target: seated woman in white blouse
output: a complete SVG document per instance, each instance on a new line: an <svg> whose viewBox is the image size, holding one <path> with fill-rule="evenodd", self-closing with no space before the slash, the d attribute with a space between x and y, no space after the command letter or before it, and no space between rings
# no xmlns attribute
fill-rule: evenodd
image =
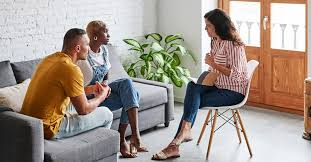
<svg viewBox="0 0 311 162"><path fill-rule="evenodd" d="M109 52L107 46L106 46L109 41L108 29L105 23L101 21L91 21L87 26L86 30L87 34L90 39L90 49L86 60L78 62L78 66L80 67L85 79L85 85L95 85L97 81L104 86L109 86L111 89L111 94L99 105L107 107L112 111L123 108L120 119L119 129L118 130L120 134L120 150L122 157L127 158L132 158L137 157L137 152L147 152L146 147L142 146L141 141L138 125L139 93L134 87L131 79L127 78L119 79L108 84L108 73L111 66L109 59ZM131 126L132 134L130 141L130 147L127 143L125 139L125 134L128 123ZM93 91L97 89L87 89L84 91ZM90 99L94 97L90 96L87 98Z"/></svg>
<svg viewBox="0 0 311 162"><path fill-rule="evenodd" d="M205 63L209 65L208 73L204 79L202 84L196 84L193 82L188 82L184 103L184 112L176 134L174 138L168 146L151 158L154 160L161 160L179 157L179 145L183 142L187 142L192 140L191 133L191 129L194 123L199 108L210 106L222 106L233 105L239 103L244 99L248 82L247 71L247 63L244 46L232 22L226 13L219 9L215 9L205 14L205 22L206 26L205 29L210 37L212 38L211 45L211 49L210 53L206 54Z"/></svg>

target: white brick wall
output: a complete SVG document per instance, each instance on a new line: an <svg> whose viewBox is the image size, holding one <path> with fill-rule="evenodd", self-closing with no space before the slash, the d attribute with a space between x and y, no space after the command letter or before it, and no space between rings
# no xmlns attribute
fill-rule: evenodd
<svg viewBox="0 0 311 162"><path fill-rule="evenodd" d="M69 0L0 0L0 61L7 60L14 62L33 59L37 58L41 58L56 51L61 50L63 36L68 29L76 27L85 29L88 22L92 20L102 20L107 23L110 31L111 39L111 43L117 46L119 52L122 56L122 62L129 56L127 50L128 46L123 43L122 39L131 37L138 38L147 33L156 31L157 9L157 0Z"/></svg>

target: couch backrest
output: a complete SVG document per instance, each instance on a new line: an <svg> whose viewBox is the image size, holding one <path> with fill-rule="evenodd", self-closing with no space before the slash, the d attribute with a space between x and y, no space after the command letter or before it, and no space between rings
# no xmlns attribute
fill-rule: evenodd
<svg viewBox="0 0 311 162"><path fill-rule="evenodd" d="M0 88L1 88L14 85L23 81L31 77L36 67L40 61L42 59L36 59L34 60L33 60L17 62L10 63L10 61L4 61L0 62ZM109 74L109 80L110 82L121 78L129 78L120 61L120 59L116 49L115 46L110 45L108 46L109 54L109 59L112 66L110 71Z"/></svg>
<svg viewBox="0 0 311 162"><path fill-rule="evenodd" d="M16 84L16 82L12 68L10 64L10 61L4 61L0 62L0 88L1 88L14 85Z"/></svg>
<svg viewBox="0 0 311 162"><path fill-rule="evenodd" d="M20 83L29 78L31 78L32 75L37 65L40 61L42 59L34 59L36 60L31 60L27 61L17 62L11 63L12 68L14 73L15 78L17 83Z"/></svg>

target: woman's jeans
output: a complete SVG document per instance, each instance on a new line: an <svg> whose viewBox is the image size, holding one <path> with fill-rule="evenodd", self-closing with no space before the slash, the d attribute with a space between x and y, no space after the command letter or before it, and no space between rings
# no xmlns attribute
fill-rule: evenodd
<svg viewBox="0 0 311 162"><path fill-rule="evenodd" d="M114 81L109 84L110 89L111 87L111 92L110 96L103 101L100 105L101 106L107 107L112 111L118 110L118 109L122 108L122 111L120 119L120 123L124 124L128 124L129 122L128 115L127 111L131 108L138 108L139 106L139 98L140 100L139 94L135 88L134 88L132 80L127 78L123 78Z"/></svg>
<svg viewBox="0 0 311 162"><path fill-rule="evenodd" d="M109 86L111 88L111 92L110 96L101 103L100 106L104 106L108 107L111 111L114 111L119 109L122 108L122 111L120 119L120 123L124 124L128 124L129 122L128 115L127 111L131 108L138 108L139 106L139 98L140 100L139 94L135 88L134 88L132 80L127 78L123 78L117 80L110 83Z"/></svg>
<svg viewBox="0 0 311 162"><path fill-rule="evenodd" d="M71 102L67 108L67 112L62 120L59 130L59 132L52 138L55 139L59 139L73 136L92 129L99 127L103 127L109 129L110 129L113 119L113 115L111 111L106 107L98 107L93 111L90 113L86 115L79 115L76 111L73 105L72 106Z"/></svg>
<svg viewBox="0 0 311 162"><path fill-rule="evenodd" d="M179 132L181 128L182 121L184 120L192 123L191 127L192 127L195 121L197 113L199 108L206 107L227 106L234 105L239 103L243 100L245 96L237 92L225 89L220 89L215 86L207 86L199 84L195 84L194 82L190 82L188 83L184 102L184 112L180 122L179 127L175 136L176 137Z"/></svg>

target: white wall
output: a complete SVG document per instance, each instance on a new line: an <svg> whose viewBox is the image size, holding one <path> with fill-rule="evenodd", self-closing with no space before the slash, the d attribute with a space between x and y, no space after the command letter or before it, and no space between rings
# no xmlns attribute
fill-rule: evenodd
<svg viewBox="0 0 311 162"><path fill-rule="evenodd" d="M125 56L128 47L121 40L129 37L138 37L150 32L156 31L157 18L157 0L91 0L93 1L80 0L0 0L0 61L5 60L11 60L12 62L26 60L43 57L56 51L61 50L63 36L68 29L75 27L84 29L89 21L96 19L105 21L110 29L111 39L111 43L118 46L118 50Z"/></svg>
<svg viewBox="0 0 311 162"><path fill-rule="evenodd" d="M181 33L185 40L185 46L191 50L196 56L196 57L200 55L201 51L201 28L200 30L201 24L201 0L191 0L193 1L185 0L159 0L158 19L158 31L164 35ZM185 58L181 58L184 64L190 69L192 73L199 73L200 65L200 59L196 65L193 61L188 61L191 59L188 57Z"/></svg>
<svg viewBox="0 0 311 162"><path fill-rule="evenodd" d="M204 59L206 53L209 53L210 49L210 43L211 39L210 38L207 34L208 33L204 30L205 28L205 22L203 18L206 12L210 11L218 7L218 1L216 0L202 0L202 29L203 29L201 41L202 45L201 54L201 61L202 59L201 67L202 71L204 71L208 69L208 65L205 64Z"/></svg>
<svg viewBox="0 0 311 162"><path fill-rule="evenodd" d="M183 63L190 71L192 76L196 77L201 74L203 62L202 61L202 53L206 53L209 48L209 40L206 33L204 29L204 19L203 17L206 12L213 9L217 7L217 0L160 0L158 2L158 23L157 27L159 32L163 34L171 34L182 33L185 40L185 46L192 51L195 56L197 62L195 63L188 57L181 58ZM185 87L181 89L175 89L175 99L178 101L182 101L184 96Z"/></svg>

